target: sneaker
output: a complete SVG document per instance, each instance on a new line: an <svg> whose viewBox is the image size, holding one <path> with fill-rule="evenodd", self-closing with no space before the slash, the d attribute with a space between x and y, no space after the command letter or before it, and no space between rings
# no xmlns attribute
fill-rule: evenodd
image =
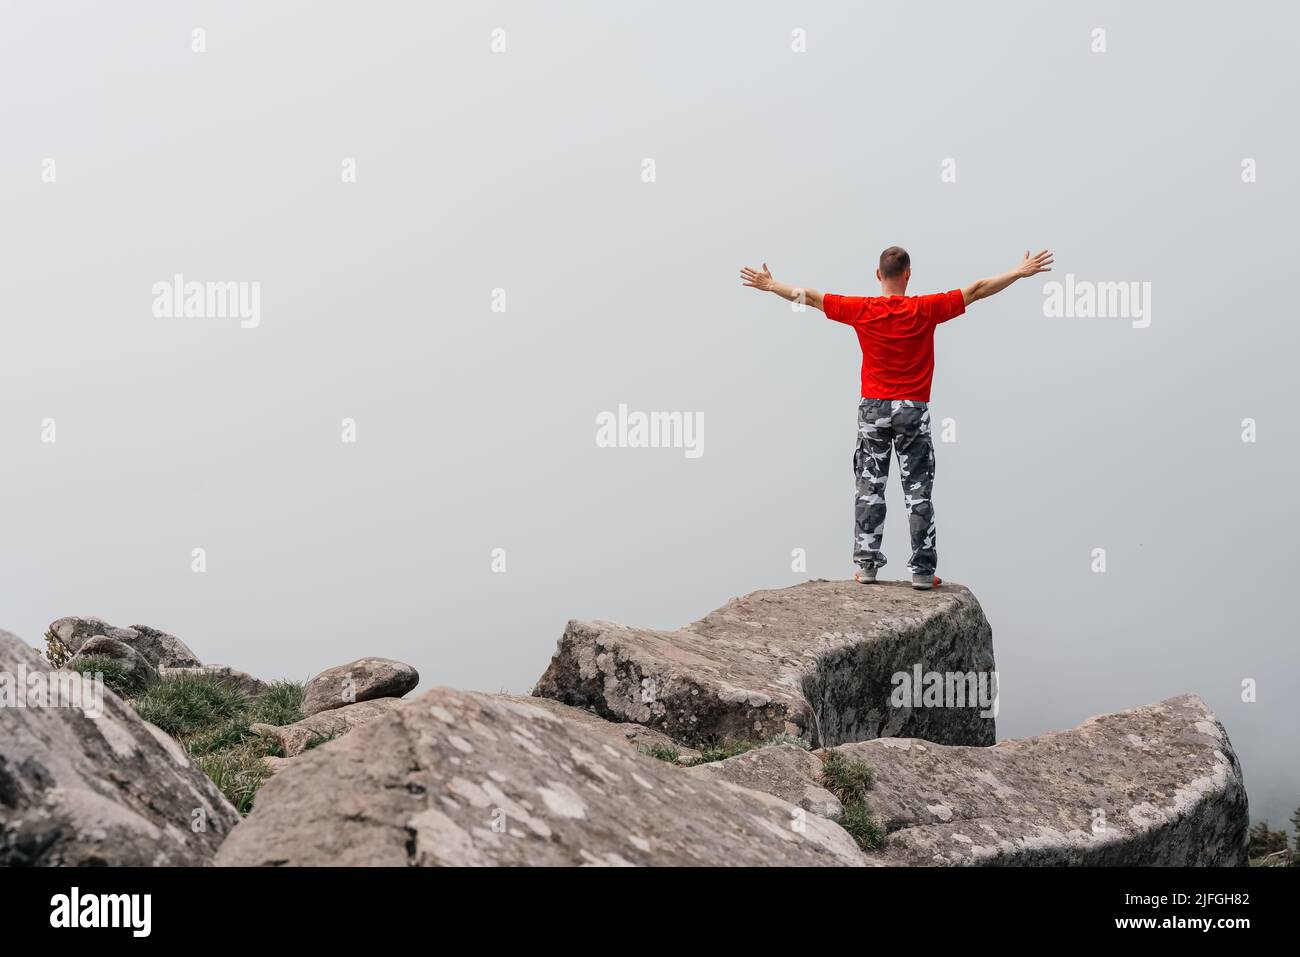
<svg viewBox="0 0 1300 957"><path fill-rule="evenodd" d="M859 568L854 577L857 582L861 584L872 584L877 582L877 570L875 566Z"/></svg>
<svg viewBox="0 0 1300 957"><path fill-rule="evenodd" d="M930 590L941 585L942 581L937 575L931 574L912 574L912 588L918 590Z"/></svg>

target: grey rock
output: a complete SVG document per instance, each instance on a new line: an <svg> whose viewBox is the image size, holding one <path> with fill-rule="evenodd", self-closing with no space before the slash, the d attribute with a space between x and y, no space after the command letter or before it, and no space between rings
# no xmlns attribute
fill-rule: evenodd
<svg viewBox="0 0 1300 957"><path fill-rule="evenodd" d="M685 746L663 734L645 726L633 723L620 723L607 720L590 711L566 705L551 699L512 695L499 695L504 699L540 708L581 726L592 741L628 748L641 753L657 748L666 751L670 749L677 752L679 763L686 764L699 757L700 751Z"/></svg>
<svg viewBox="0 0 1300 957"><path fill-rule="evenodd" d="M866 854L867 863L916 866L1004 865L1033 866L1234 866L1247 864L1248 807L1240 766L1222 725L1198 696L1183 695L1149 706L1093 717L1076 728L1001 743L989 748L943 746L914 739L886 738L841 746L836 750L873 768L876 778L867 803L887 834L883 848ZM710 769L721 778L788 798L807 785L821 783L818 768L785 755L758 754L729 759ZM755 774L754 762L763 765L766 774Z"/></svg>
<svg viewBox="0 0 1300 957"><path fill-rule="evenodd" d="M110 690L103 689L102 708L43 704L20 694L21 706L8 699L0 709L0 866L49 865L195 866L208 863L239 817L203 772L192 766L180 746L162 731L145 722ZM24 643L7 632L0 632L0 675L11 676L8 689L0 676L0 698L13 694L18 675L46 674L66 688L81 678L73 672L55 670Z"/></svg>
<svg viewBox="0 0 1300 957"><path fill-rule="evenodd" d="M267 768L271 773L275 773L290 765L293 759L284 757L270 755L262 756L262 761Z"/></svg>
<svg viewBox="0 0 1300 957"><path fill-rule="evenodd" d="M102 635L96 635L83 642L80 648L68 661L65 666L69 668L78 662L92 656L112 659L120 663L124 671L140 682L145 682L155 679L158 675L157 669L131 646L120 640Z"/></svg>
<svg viewBox="0 0 1300 957"><path fill-rule="evenodd" d="M966 588L946 581L940 589L921 593L900 582L865 586L852 582L812 581L792 587L758 592L734 600L689 626L672 631L631 628L610 621L570 622L533 694L589 709L610 720L644 724L692 746L719 740L766 741L784 732L819 747L900 734L950 744L991 745L996 739L994 717L976 701L953 707L915 707L910 697L897 707L892 700L896 675L914 672L989 676L995 669L991 629L978 602Z"/></svg>
<svg viewBox="0 0 1300 957"><path fill-rule="evenodd" d="M112 626L98 618L73 616L59 619L50 624L49 631L74 655L80 651L85 642L102 635L128 645L154 668L198 666L202 663L191 649L177 637L145 625L122 627Z"/></svg>
<svg viewBox="0 0 1300 957"><path fill-rule="evenodd" d="M331 740L335 739L408 703L404 698L380 698L348 705L313 715L293 724L282 726L255 724L249 729L258 735L277 741L282 758L291 758Z"/></svg>
<svg viewBox="0 0 1300 957"><path fill-rule="evenodd" d="M388 658L366 657L349 663L328 669L314 677L306 684L303 711L308 716L349 704L385 697L401 697L413 689L419 682L419 672L412 666Z"/></svg>
<svg viewBox="0 0 1300 957"><path fill-rule="evenodd" d="M846 832L828 821L809 816L801 833L792 825L800 813L785 801L717 779L694 777L627 747L595 740L583 723L558 715L544 705L502 696L434 688L388 715L291 761L262 788L253 811L233 832L216 859L220 865L762 865L862 865L862 856Z"/></svg>
<svg viewBox="0 0 1300 957"><path fill-rule="evenodd" d="M158 673L165 678L188 675L214 678L234 688L249 698L256 698L265 693L269 687L266 683L244 672L225 665L214 664L191 667L161 667Z"/></svg>
<svg viewBox="0 0 1300 957"><path fill-rule="evenodd" d="M787 743L753 750L725 760L695 766L685 773L697 776L723 779L741 786L771 794L820 816L835 820L845 812L841 800L821 784L822 759L815 753Z"/></svg>
<svg viewBox="0 0 1300 957"><path fill-rule="evenodd" d="M315 714L291 725L279 726L255 723L249 730L275 742L281 754L265 758L266 765L274 771L281 770L288 761L410 702L406 698L381 698L349 705ZM497 695L499 699L541 708L581 726L590 741L598 741L640 752L655 746L676 751L681 762L685 763L698 756L698 752L680 745L665 736L639 725L611 723L589 712L549 700L515 695Z"/></svg>

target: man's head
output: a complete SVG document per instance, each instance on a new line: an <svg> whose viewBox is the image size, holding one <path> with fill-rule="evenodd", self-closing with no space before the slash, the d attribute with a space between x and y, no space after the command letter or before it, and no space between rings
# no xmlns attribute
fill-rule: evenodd
<svg viewBox="0 0 1300 957"><path fill-rule="evenodd" d="M886 295L904 295L910 276L910 257L906 250L898 246L891 246L883 251L880 256L879 267L876 274Z"/></svg>

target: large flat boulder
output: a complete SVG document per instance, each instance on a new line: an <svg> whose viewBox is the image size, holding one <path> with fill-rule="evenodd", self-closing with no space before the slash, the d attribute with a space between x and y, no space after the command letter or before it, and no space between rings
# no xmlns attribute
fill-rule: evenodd
<svg viewBox="0 0 1300 957"><path fill-rule="evenodd" d="M733 600L695 623L673 631L633 628L607 621L570 622L533 694L588 709L612 721L641 723L690 745L723 740L766 741L780 734L795 734L816 747L887 736L910 736L946 744L991 745L996 739L994 710L972 699L947 707L918 706L918 697L895 694L900 674L990 676L995 671L991 628L971 591L951 582L932 592L913 591L905 582L865 586L852 582L812 581L793 587L761 591Z"/></svg>
<svg viewBox="0 0 1300 957"><path fill-rule="evenodd" d="M254 811L233 831L216 858L221 865L767 865L862 865L862 855L844 830L775 797L718 780L695 779L622 743L604 742L582 723L547 706L506 696L434 688L395 711L288 762L260 791Z"/></svg>
<svg viewBox="0 0 1300 957"><path fill-rule="evenodd" d="M100 684L101 699L91 694L73 698L69 692L86 692L90 683L74 672L55 671L21 640L6 632L0 632L0 866L47 865L193 866L207 864L239 818L237 813L171 737L138 717L133 709Z"/></svg>
<svg viewBox="0 0 1300 957"><path fill-rule="evenodd" d="M262 759L272 771L278 772L300 755L409 703L409 699L380 698L321 712L289 725L254 724L250 729L253 733L275 740L279 754ZM619 724L607 721L591 713L547 699L503 694L495 697L545 710L580 726L590 741L645 753L657 748L661 760L668 761L670 755L676 753L679 763L688 763L699 754L644 726L629 723Z"/></svg>
<svg viewBox="0 0 1300 957"><path fill-rule="evenodd" d="M195 667L202 664L193 651L178 637L144 625L133 625L129 627L116 627L98 618L73 616L58 619L50 624L49 630L72 655L77 654L86 642L101 635L128 646L142 657L154 670L166 667Z"/></svg>
<svg viewBox="0 0 1300 957"><path fill-rule="evenodd" d="M1092 718L1076 728L998 744L988 748L942 746L914 739L882 739L840 746L839 753L872 767L876 784L866 797L869 808L887 834L883 847L866 855L868 863L917 866L992 865L1045 866L1234 866L1247 864L1248 807L1241 769L1224 729L1199 696L1185 695L1148 706ZM770 748L693 771L765 790L789 800L821 782L817 765Z"/></svg>

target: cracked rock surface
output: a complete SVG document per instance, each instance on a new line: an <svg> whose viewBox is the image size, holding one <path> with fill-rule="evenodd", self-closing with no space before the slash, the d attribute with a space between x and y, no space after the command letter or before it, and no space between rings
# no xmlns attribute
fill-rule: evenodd
<svg viewBox="0 0 1300 957"><path fill-rule="evenodd" d="M589 709L609 720L644 724L690 746L725 740L767 741L781 734L794 734L816 747L888 736L911 736L945 744L992 745L996 739L994 718L978 705L942 708L891 704L897 673L991 673L995 669L991 629L977 600L967 588L948 582L933 592L917 592L904 582L861 586L854 582L812 581L792 587L760 591L735 599L696 622L673 631L633 628L607 621L570 621L533 695Z"/></svg>
<svg viewBox="0 0 1300 957"><path fill-rule="evenodd" d="M293 760L261 789L254 809L219 850L218 865L750 865L861 866L863 857L847 833L827 820L802 813L784 800L719 779L698 777L639 753L622 740L606 741L581 719L529 699L437 688L386 715Z"/></svg>

